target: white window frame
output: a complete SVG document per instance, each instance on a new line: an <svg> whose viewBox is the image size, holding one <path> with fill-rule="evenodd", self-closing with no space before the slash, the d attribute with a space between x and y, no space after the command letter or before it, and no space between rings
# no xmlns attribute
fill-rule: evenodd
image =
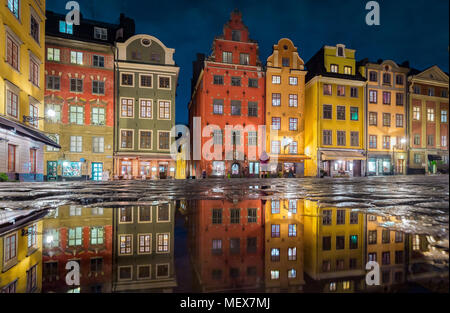
<svg viewBox="0 0 450 313"><path fill-rule="evenodd" d="M154 84L154 81L153 74L149 73L139 73L139 87L142 88L146 88L150 89L153 88ZM141 77L144 76L150 76L151 78L151 86L142 86L141 83ZM159 81L158 82L159 84Z"/></svg>
<svg viewBox="0 0 450 313"><path fill-rule="evenodd" d="M139 145L139 150L153 150L154 141L153 136L153 130L149 129L139 129L139 140L138 147ZM150 132L151 134L151 148L145 148L141 147L141 133L144 132Z"/></svg>
<svg viewBox="0 0 450 313"><path fill-rule="evenodd" d="M169 75L157 75L158 79L157 84L158 82L157 87L157 89L166 90L171 90L172 86L172 77ZM160 87L160 78L169 78L169 86L168 88Z"/></svg>
<svg viewBox="0 0 450 313"><path fill-rule="evenodd" d="M134 148L134 140L135 138L134 133L134 129L119 129L119 149L122 150L133 150ZM131 131L132 133L132 147L130 148L123 148L122 145L122 131Z"/></svg>
<svg viewBox="0 0 450 313"><path fill-rule="evenodd" d="M73 153L82 153L83 151L83 137L81 136L70 136L70 152ZM74 147L75 149L72 148ZM79 149L80 147L80 151Z"/></svg>
<svg viewBox="0 0 450 313"><path fill-rule="evenodd" d="M104 153L105 151L104 146L105 148L105 138L102 136L93 136L92 139L92 152L95 153Z"/></svg>
<svg viewBox="0 0 450 313"><path fill-rule="evenodd" d="M120 72L120 86L123 87L130 87L130 88L135 86L135 73L131 72ZM131 85L123 85L122 82L123 81L122 76L125 75L132 75L133 79L133 84Z"/></svg>

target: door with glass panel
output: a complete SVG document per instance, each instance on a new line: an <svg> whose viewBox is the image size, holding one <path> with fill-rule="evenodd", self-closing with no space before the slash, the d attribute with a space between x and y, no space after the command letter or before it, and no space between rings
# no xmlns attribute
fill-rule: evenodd
<svg viewBox="0 0 450 313"><path fill-rule="evenodd" d="M92 176L91 174L92 180L96 181L100 181L102 180L103 164L101 163L94 163L93 161L92 166Z"/></svg>

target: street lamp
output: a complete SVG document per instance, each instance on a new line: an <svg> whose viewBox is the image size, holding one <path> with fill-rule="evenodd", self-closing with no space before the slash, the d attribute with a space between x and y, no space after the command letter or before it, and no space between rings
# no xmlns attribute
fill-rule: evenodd
<svg viewBox="0 0 450 313"><path fill-rule="evenodd" d="M39 120L43 120L47 118L45 117L40 117L28 116L24 115L23 117L23 121L24 123L26 122L33 123ZM51 118L55 116L56 114L56 113L53 109L49 109L48 111L47 109L47 117Z"/></svg>

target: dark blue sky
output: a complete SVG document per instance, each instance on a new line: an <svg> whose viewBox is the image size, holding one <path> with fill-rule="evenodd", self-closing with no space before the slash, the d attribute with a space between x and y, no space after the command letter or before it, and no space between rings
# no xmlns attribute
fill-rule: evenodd
<svg viewBox="0 0 450 313"><path fill-rule="evenodd" d="M146 33L159 38L166 46L176 49L174 57L180 69L179 86L177 91L176 116L177 123L187 123L188 118L187 107L190 96L190 81L192 73L192 63L198 51L209 55L214 36L221 34L223 25L229 18L231 12L235 7L242 11L244 23L248 26L251 38L259 42L260 58L263 64L272 51L272 46L282 37L289 37L299 49L299 54L305 62L325 44L332 45L343 43L349 48L355 49L357 61L365 57L375 61L379 59L391 59L399 63L409 59L411 67L423 69L436 64L447 73L449 66L449 0L379 0L380 8L380 26L367 26L365 22L367 0L224 0L220 1L208 0L174 0L170 1L134 0L78 0L83 17L109 22L117 23L121 12L134 19L136 24L136 33ZM47 9L64 14L66 0L47 0Z"/></svg>

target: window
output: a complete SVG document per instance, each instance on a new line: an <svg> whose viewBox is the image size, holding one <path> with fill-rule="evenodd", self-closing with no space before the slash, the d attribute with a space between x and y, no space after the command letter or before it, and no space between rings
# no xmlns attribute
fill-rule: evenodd
<svg viewBox="0 0 450 313"><path fill-rule="evenodd" d="M14 16L19 20L20 0L8 0L7 2L8 8Z"/></svg>
<svg viewBox="0 0 450 313"><path fill-rule="evenodd" d="M382 243L390 243L390 230L386 229L383 229L382 232Z"/></svg>
<svg viewBox="0 0 450 313"><path fill-rule="evenodd" d="M329 236L327 236L322 238L322 250L325 251L331 250L331 237Z"/></svg>
<svg viewBox="0 0 450 313"><path fill-rule="evenodd" d="M297 131L298 129L298 119L296 118L289 118L289 130L292 131Z"/></svg>
<svg viewBox="0 0 450 313"><path fill-rule="evenodd" d="M390 253L389 251L387 252L382 252L382 265L390 265L391 261L390 263Z"/></svg>
<svg viewBox="0 0 450 313"><path fill-rule="evenodd" d="M222 253L222 240L220 239L213 239L212 242L212 254L215 255L221 255Z"/></svg>
<svg viewBox="0 0 450 313"><path fill-rule="evenodd" d="M6 58L6 62L10 64L14 69L19 70L19 55L20 57L19 50L19 45L14 41L12 39L8 34L7 36L7 43Z"/></svg>
<svg viewBox="0 0 450 313"><path fill-rule="evenodd" d="M5 237L4 240L4 252L3 250L4 256L4 264L16 258L17 256L17 234L15 233L13 234Z"/></svg>
<svg viewBox="0 0 450 313"><path fill-rule="evenodd" d="M279 270L271 270L271 280L278 280L279 278Z"/></svg>
<svg viewBox="0 0 450 313"><path fill-rule="evenodd" d="M151 242L152 244L151 238L151 234L142 234L138 235L138 250L139 254L146 254L151 253Z"/></svg>
<svg viewBox="0 0 450 313"><path fill-rule="evenodd" d="M432 122L434 122L435 118L435 112L434 108L427 108L427 121Z"/></svg>
<svg viewBox="0 0 450 313"><path fill-rule="evenodd" d="M30 80L34 85L39 87L39 78L40 74L39 69L39 64L35 61L34 57L30 56Z"/></svg>
<svg viewBox="0 0 450 313"><path fill-rule="evenodd" d="M370 71L369 74L369 81L373 82L377 82L378 78L377 77L377 72L373 71Z"/></svg>
<svg viewBox="0 0 450 313"><path fill-rule="evenodd" d="M35 41L39 43L39 34L40 36L39 29L39 23L33 15L31 13L30 24L31 29L30 34Z"/></svg>
<svg viewBox="0 0 450 313"><path fill-rule="evenodd" d="M149 206L139 206L139 222L151 222L151 207ZM131 215L130 218L131 220Z"/></svg>
<svg viewBox="0 0 450 313"><path fill-rule="evenodd" d="M65 177L81 177L81 162L63 162L62 171L62 176Z"/></svg>
<svg viewBox="0 0 450 313"><path fill-rule="evenodd" d="M152 132L150 131L140 131L140 148L143 149L152 149Z"/></svg>
<svg viewBox="0 0 450 313"><path fill-rule="evenodd" d="M390 149L390 142L391 144L390 136L383 136L383 149Z"/></svg>
<svg viewBox="0 0 450 313"><path fill-rule="evenodd" d="M237 100L231 100L231 115L238 116L242 115L241 114L241 101Z"/></svg>
<svg viewBox="0 0 450 313"><path fill-rule="evenodd" d="M377 126L377 114L379 113L375 112L369 112L369 125L373 126Z"/></svg>
<svg viewBox="0 0 450 313"><path fill-rule="evenodd" d="M330 67L330 71L334 73L338 73L338 65L335 64L331 64Z"/></svg>
<svg viewBox="0 0 450 313"><path fill-rule="evenodd" d="M131 130L122 130L121 133L121 148L125 148L129 149L133 148L133 131Z"/></svg>
<svg viewBox="0 0 450 313"><path fill-rule="evenodd" d="M106 28L94 27L94 38L97 39L103 40L107 40L107 30Z"/></svg>
<svg viewBox="0 0 450 313"><path fill-rule="evenodd" d="M60 90L60 78L61 77L57 76L48 75L47 78L46 88L49 90Z"/></svg>
<svg viewBox="0 0 450 313"><path fill-rule="evenodd" d="M353 132L353 131L350 133L351 137L351 146L358 147L359 145L359 132Z"/></svg>
<svg viewBox="0 0 450 313"><path fill-rule="evenodd" d="M232 41L241 41L241 32L238 30L232 30Z"/></svg>
<svg viewBox="0 0 450 313"><path fill-rule="evenodd" d="M255 88L259 87L258 86L258 79L253 78L249 78L248 81L248 87Z"/></svg>
<svg viewBox="0 0 450 313"><path fill-rule="evenodd" d="M280 130L281 128L281 118L279 117L272 117L272 130Z"/></svg>
<svg viewBox="0 0 450 313"><path fill-rule="evenodd" d="M169 238L170 234L169 233L165 233L163 234L157 234L157 252L169 252Z"/></svg>
<svg viewBox="0 0 450 313"><path fill-rule="evenodd" d="M447 147L447 137L446 135L442 135L441 138L441 147Z"/></svg>
<svg viewBox="0 0 450 313"><path fill-rule="evenodd" d="M396 77L396 84L399 85L403 85L403 75L397 74Z"/></svg>
<svg viewBox="0 0 450 313"><path fill-rule="evenodd" d="M292 154L297 154L298 152L298 145L297 141L292 141L290 145L289 146L289 153Z"/></svg>
<svg viewBox="0 0 450 313"><path fill-rule="evenodd" d="M78 124L79 125L83 125L84 123L84 107L82 106L70 106L69 113L70 114L69 119L70 123Z"/></svg>
<svg viewBox="0 0 450 313"><path fill-rule="evenodd" d="M213 84L218 85L223 85L224 83L224 76L222 75L214 75L213 78Z"/></svg>
<svg viewBox="0 0 450 313"><path fill-rule="evenodd" d="M289 84L292 85L298 85L298 78L296 77L289 77Z"/></svg>
<svg viewBox="0 0 450 313"><path fill-rule="evenodd" d="M353 98L358 98L358 88L356 87L350 87L350 96Z"/></svg>
<svg viewBox="0 0 450 313"><path fill-rule="evenodd" d="M395 234L395 242L398 243L403 242L403 233L398 231L396 231Z"/></svg>
<svg viewBox="0 0 450 313"><path fill-rule="evenodd" d="M420 134L415 134L414 137L414 145L420 145L421 141Z"/></svg>
<svg viewBox="0 0 450 313"><path fill-rule="evenodd" d="M83 92L83 81L82 79L72 78L70 80L70 91L73 92Z"/></svg>
<svg viewBox="0 0 450 313"><path fill-rule="evenodd" d="M383 76L383 84L386 85L391 85L391 75L388 73L384 73Z"/></svg>
<svg viewBox="0 0 450 313"><path fill-rule="evenodd" d="M344 131L337 131L337 145L340 146L345 146L346 144L346 132Z"/></svg>
<svg viewBox="0 0 450 313"><path fill-rule="evenodd" d="M74 228L69 228L69 234L68 245L71 246L81 246L82 244L82 237L83 239L82 232L82 227L76 227Z"/></svg>
<svg viewBox="0 0 450 313"><path fill-rule="evenodd" d="M344 56L344 48L342 47L337 47L337 56Z"/></svg>
<svg viewBox="0 0 450 313"><path fill-rule="evenodd" d="M159 101L159 119L170 119L170 102L166 101Z"/></svg>
<svg viewBox="0 0 450 313"><path fill-rule="evenodd" d="M66 22L64 21L59 21L59 30L61 33L72 34L73 34L73 24L66 24Z"/></svg>
<svg viewBox="0 0 450 313"><path fill-rule="evenodd" d="M368 253L368 261L375 261L376 263L377 259L377 253L375 252L371 252L373 253Z"/></svg>
<svg viewBox="0 0 450 313"><path fill-rule="evenodd" d="M431 87L431 88L428 89L428 96L435 96L435 89Z"/></svg>
<svg viewBox="0 0 450 313"><path fill-rule="evenodd" d="M389 92L383 91L383 104L390 105L391 103L391 93Z"/></svg>
<svg viewBox="0 0 450 313"><path fill-rule="evenodd" d="M255 253L257 249L257 238L255 237L248 237L247 240L247 253Z"/></svg>
<svg viewBox="0 0 450 313"><path fill-rule="evenodd" d="M441 110L441 123L447 123L448 121L448 116L447 118L448 112L447 110Z"/></svg>
<svg viewBox="0 0 450 313"><path fill-rule="evenodd" d="M357 249L358 247L358 236L356 235L351 235L350 238L350 249Z"/></svg>
<svg viewBox="0 0 450 313"><path fill-rule="evenodd" d="M359 119L358 114L359 116L358 111L358 107L350 107L350 119L353 121L358 121Z"/></svg>
<svg viewBox="0 0 450 313"><path fill-rule="evenodd" d="M403 114L396 114L396 127L403 127L404 122L403 124L403 122L404 118L402 117L404 117Z"/></svg>
<svg viewBox="0 0 450 313"><path fill-rule="evenodd" d="M343 120L347 119L345 117L345 106L337 106L337 120Z"/></svg>
<svg viewBox="0 0 450 313"><path fill-rule="evenodd" d="M331 262L328 260L323 260L322 265L322 272L330 272L331 270Z"/></svg>
<svg viewBox="0 0 450 313"><path fill-rule="evenodd" d="M377 149L377 136L375 135L370 135L369 138L369 148L373 149Z"/></svg>
<svg viewBox="0 0 450 313"><path fill-rule="evenodd" d="M231 77L231 86L241 86L241 78L239 77Z"/></svg>
<svg viewBox="0 0 450 313"><path fill-rule="evenodd" d="M59 136L59 134L46 134L49 138L58 144L60 143ZM48 145L46 147L46 151L52 152L52 151L56 152L60 150L59 149Z"/></svg>
<svg viewBox="0 0 450 313"><path fill-rule="evenodd" d="M288 248L288 259L289 261L293 261L297 260L297 251L296 247L292 247Z"/></svg>
<svg viewBox="0 0 450 313"><path fill-rule="evenodd" d="M27 271L27 285L26 292L29 293L33 292L36 290L37 286L37 264L33 266Z"/></svg>
<svg viewBox="0 0 450 313"><path fill-rule="evenodd" d="M272 200L271 203L271 213L274 214L280 213L280 201L278 200Z"/></svg>
<svg viewBox="0 0 450 313"><path fill-rule="evenodd" d="M332 95L332 85L330 84L324 84L323 87L323 94L326 95Z"/></svg>
<svg viewBox="0 0 450 313"><path fill-rule="evenodd" d="M344 66L344 74L351 75L352 75L352 67L348 66Z"/></svg>
<svg viewBox="0 0 450 313"><path fill-rule="evenodd" d="M395 251L395 264L402 264L403 262L403 251Z"/></svg>
<svg viewBox="0 0 450 313"><path fill-rule="evenodd" d="M330 130L323 130L323 145L332 145L332 131Z"/></svg>
<svg viewBox="0 0 450 313"><path fill-rule="evenodd" d="M104 243L104 228L102 227L91 227L90 232L90 244L93 245L100 245Z"/></svg>
<svg viewBox="0 0 450 313"><path fill-rule="evenodd" d="M339 259L337 260L336 261L336 270L343 270L345 265L345 263L343 259ZM343 282L343 284L344 286L346 282Z"/></svg>
<svg viewBox="0 0 450 313"><path fill-rule="evenodd" d="M240 238L231 238L230 241L230 253L233 254L239 254L240 252Z"/></svg>
<svg viewBox="0 0 450 313"><path fill-rule="evenodd" d="M214 99L213 102L213 113L216 114L223 114L223 107L224 107L223 103L223 99Z"/></svg>
<svg viewBox="0 0 450 313"><path fill-rule="evenodd" d="M337 95L340 96L345 96L345 86L339 85L337 85Z"/></svg>
<svg viewBox="0 0 450 313"><path fill-rule="evenodd" d="M159 149L162 150L167 150L170 148L169 143L170 145L170 139L169 141L170 136L170 132L159 132Z"/></svg>
<svg viewBox="0 0 450 313"><path fill-rule="evenodd" d="M296 271L295 269L291 269L289 270L288 271L288 277L289 279L296 278Z"/></svg>
<svg viewBox="0 0 450 313"><path fill-rule="evenodd" d="M421 164L422 162L422 155L420 154L414 154L414 163L417 164Z"/></svg>
<svg viewBox="0 0 450 313"><path fill-rule="evenodd" d="M396 96L396 105L399 106L403 106L404 102L404 97L403 93L397 93Z"/></svg>
<svg viewBox="0 0 450 313"><path fill-rule="evenodd" d="M104 153L104 137L98 137L94 136L96 137L92 137L92 151L95 153Z"/></svg>
<svg viewBox="0 0 450 313"><path fill-rule="evenodd" d="M49 262L43 263L43 278L44 276L46 280L52 281L56 280L56 278L58 275L58 262L56 261L54 262Z"/></svg>
<svg viewBox="0 0 450 313"><path fill-rule="evenodd" d="M282 66L285 67L289 67L290 61L290 59L288 58L284 58L283 56L282 61Z"/></svg>
<svg viewBox="0 0 450 313"><path fill-rule="evenodd" d="M223 142L222 134L222 130L217 130L217 129L213 131L213 143L216 145L221 145Z"/></svg>
<svg viewBox="0 0 450 313"><path fill-rule="evenodd" d="M383 126L385 126L390 127L391 123L391 117L390 113L383 113Z"/></svg>
<svg viewBox="0 0 450 313"><path fill-rule="evenodd" d="M240 64L243 65L248 65L249 63L249 54L245 53L240 53Z"/></svg>
<svg viewBox="0 0 450 313"><path fill-rule="evenodd" d="M230 223L233 224L239 224L240 222L240 209L236 208L234 209L230 209Z"/></svg>
<svg viewBox="0 0 450 313"><path fill-rule="evenodd" d="M140 118L152 118L152 100L141 99L140 102Z"/></svg>
<svg viewBox="0 0 450 313"><path fill-rule="evenodd" d="M98 81L94 80L93 82L92 80L92 93L95 94L104 95L105 93L105 82L103 81Z"/></svg>
<svg viewBox="0 0 450 313"><path fill-rule="evenodd" d="M251 117L257 117L258 115L258 103L256 102L248 102L248 116Z"/></svg>
<svg viewBox="0 0 450 313"><path fill-rule="evenodd" d="M70 152L82 152L82 136L70 136Z"/></svg>
<svg viewBox="0 0 450 313"><path fill-rule="evenodd" d="M338 226L340 224L345 224L345 210L337 210L337 222Z"/></svg>
<svg viewBox="0 0 450 313"><path fill-rule="evenodd" d="M159 77L159 88L165 89L169 89L170 87L170 77Z"/></svg>
<svg viewBox="0 0 450 313"><path fill-rule="evenodd" d="M273 75L272 78L272 84L280 84L281 82L281 76L275 75Z"/></svg>
<svg viewBox="0 0 450 313"><path fill-rule="evenodd" d="M447 98L448 97L447 90L442 90L441 93L441 97Z"/></svg>
<svg viewBox="0 0 450 313"><path fill-rule="evenodd" d="M134 76L133 74L123 73L121 73L121 85L124 86L133 86L134 84L133 80Z"/></svg>
<svg viewBox="0 0 450 313"><path fill-rule="evenodd" d="M420 94L421 92L421 87L416 85L414 85L413 89L415 94Z"/></svg>
<svg viewBox="0 0 450 313"><path fill-rule="evenodd" d="M372 103L377 103L377 91L375 90L369 90L369 102Z"/></svg>
<svg viewBox="0 0 450 313"><path fill-rule="evenodd" d="M434 135L428 135L427 138L427 145L430 146L434 146Z"/></svg>
<svg viewBox="0 0 450 313"><path fill-rule="evenodd" d="M132 235L119 235L119 254L122 255L128 255L132 254Z"/></svg>
<svg viewBox="0 0 450 313"><path fill-rule="evenodd" d="M326 119L332 119L332 105L324 104L323 107L323 118Z"/></svg>
<svg viewBox="0 0 450 313"><path fill-rule="evenodd" d="M222 53L222 61L223 63L227 63L231 64L233 62L232 57L232 52L228 52L224 51Z"/></svg>
<svg viewBox="0 0 450 313"><path fill-rule="evenodd" d="M47 51L47 60L52 61L60 62L60 49L54 48L48 48Z"/></svg>
<svg viewBox="0 0 450 313"><path fill-rule="evenodd" d="M279 154L280 152L280 141L272 141L271 146L271 153L275 154Z"/></svg>
<svg viewBox="0 0 450 313"><path fill-rule="evenodd" d="M212 212L212 224L222 224L222 209L213 209Z"/></svg>
<svg viewBox="0 0 450 313"><path fill-rule="evenodd" d="M345 248L345 237L343 236L336 236L336 250L346 249Z"/></svg>
<svg viewBox="0 0 450 313"><path fill-rule="evenodd" d="M280 236L280 225L278 224L272 224L271 227L271 237L274 238L279 238Z"/></svg>
<svg viewBox="0 0 450 313"><path fill-rule="evenodd" d="M157 208L157 222L169 222L170 220L170 208L168 203L160 205Z"/></svg>
<svg viewBox="0 0 450 313"><path fill-rule="evenodd" d="M298 105L298 95L296 94L289 94L289 107L297 107Z"/></svg>
<svg viewBox="0 0 450 313"><path fill-rule="evenodd" d="M417 106L414 106L413 109L413 119L416 120L420 120L420 114L421 108Z"/></svg>
<svg viewBox="0 0 450 313"><path fill-rule="evenodd" d="M30 103L29 107L30 117L34 118L35 119L29 122L31 126L38 127L38 120L39 112L38 107L31 103Z"/></svg>
<svg viewBox="0 0 450 313"><path fill-rule="evenodd" d="M257 221L257 209L255 208L249 208L248 211L248 223L256 223Z"/></svg>
<svg viewBox="0 0 450 313"><path fill-rule="evenodd" d="M248 146L257 146L257 132L255 131L249 131L248 134Z"/></svg>
<svg viewBox="0 0 450 313"><path fill-rule="evenodd" d="M323 210L322 215L322 225L331 225L332 221L332 210Z"/></svg>
<svg viewBox="0 0 450 313"><path fill-rule="evenodd" d="M82 65L83 63L83 53L81 52L71 51L71 63L74 64Z"/></svg>
<svg viewBox="0 0 450 313"><path fill-rule="evenodd" d="M94 67L98 67L103 68L104 66L104 56L94 55L93 56L93 65Z"/></svg>
<svg viewBox="0 0 450 313"><path fill-rule="evenodd" d="M134 115L134 99L128 98L130 99L124 98L122 98L121 101L121 117L133 117Z"/></svg>
<svg viewBox="0 0 450 313"><path fill-rule="evenodd" d="M370 230L368 233L368 244L377 244L377 230Z"/></svg>

